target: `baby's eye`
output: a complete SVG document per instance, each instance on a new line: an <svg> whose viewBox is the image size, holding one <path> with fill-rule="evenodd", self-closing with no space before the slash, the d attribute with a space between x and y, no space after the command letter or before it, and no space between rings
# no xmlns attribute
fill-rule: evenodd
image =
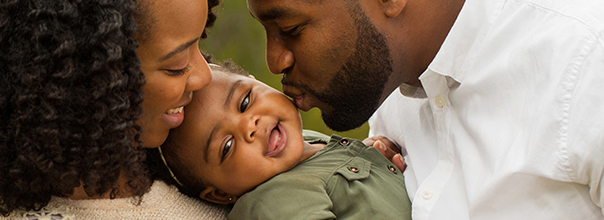
<svg viewBox="0 0 604 220"><path fill-rule="evenodd" d="M247 109L249 104L249 100L251 92L248 92L244 99L243 99L241 104L240 107L240 112L242 113Z"/></svg>
<svg viewBox="0 0 604 220"><path fill-rule="evenodd" d="M230 150L232 146L233 142L233 139L229 139L225 144L223 147L221 158L221 162L224 161L224 160L226 156Z"/></svg>

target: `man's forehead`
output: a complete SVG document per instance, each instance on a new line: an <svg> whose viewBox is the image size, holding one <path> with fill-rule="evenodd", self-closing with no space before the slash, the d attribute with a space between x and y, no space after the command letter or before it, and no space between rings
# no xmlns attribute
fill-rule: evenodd
<svg viewBox="0 0 604 220"><path fill-rule="evenodd" d="M293 8L291 8L287 6L281 7L283 6L277 6L269 9L265 11L261 11L256 15L258 20L263 21L270 21L280 19L285 19L290 17L294 17L297 13L297 11Z"/></svg>
<svg viewBox="0 0 604 220"><path fill-rule="evenodd" d="M294 0L290 1L286 0L248 0L248 4L250 12L253 17L261 21L269 21L279 19L284 19L297 16L300 14L300 5L305 4L319 4L324 0Z"/></svg>

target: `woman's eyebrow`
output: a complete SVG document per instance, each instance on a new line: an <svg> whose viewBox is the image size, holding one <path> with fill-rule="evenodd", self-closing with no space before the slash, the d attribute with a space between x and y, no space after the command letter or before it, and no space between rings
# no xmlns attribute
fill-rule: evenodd
<svg viewBox="0 0 604 220"><path fill-rule="evenodd" d="M192 40L188 42L182 44L175 49L170 52L166 55L159 58L158 61L159 62L165 61L166 60L183 51L188 48L199 40L202 37L198 37L198 38Z"/></svg>

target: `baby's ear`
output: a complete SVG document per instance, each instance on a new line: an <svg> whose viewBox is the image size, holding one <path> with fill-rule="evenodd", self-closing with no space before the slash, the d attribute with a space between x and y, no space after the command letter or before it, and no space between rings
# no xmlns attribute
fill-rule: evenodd
<svg viewBox="0 0 604 220"><path fill-rule="evenodd" d="M252 79L256 79L255 78L253 75L249 74L248 76L252 78Z"/></svg>
<svg viewBox="0 0 604 220"><path fill-rule="evenodd" d="M230 204L235 203L238 198L237 196L233 196L226 193L214 187L210 186L209 186L202 190L202 191L199 196L203 199L207 201L219 204Z"/></svg>

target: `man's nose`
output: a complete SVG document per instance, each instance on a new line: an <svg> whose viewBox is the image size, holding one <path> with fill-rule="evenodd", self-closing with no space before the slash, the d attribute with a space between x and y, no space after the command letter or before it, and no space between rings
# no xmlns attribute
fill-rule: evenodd
<svg viewBox="0 0 604 220"><path fill-rule="evenodd" d="M267 36L267 63L270 71L274 74L283 74L288 72L292 67L295 61L293 52L287 48L283 40L279 34L274 34L271 36Z"/></svg>

